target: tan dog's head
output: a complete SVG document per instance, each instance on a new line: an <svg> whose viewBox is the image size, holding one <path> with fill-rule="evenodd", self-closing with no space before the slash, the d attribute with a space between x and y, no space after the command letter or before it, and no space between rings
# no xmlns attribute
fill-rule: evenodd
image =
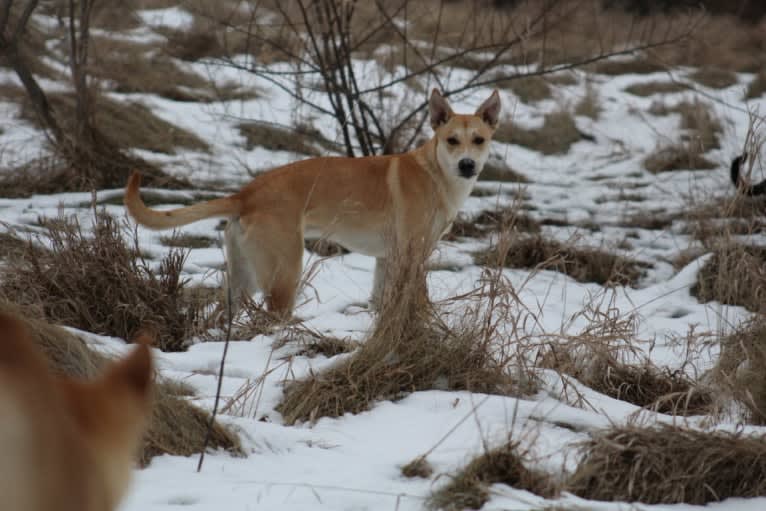
<svg viewBox="0 0 766 511"><path fill-rule="evenodd" d="M0 458L0 491L4 508L22 511L105 511L115 509L128 484L137 449L149 416L153 375L151 355L147 345L141 344L128 356L107 366L99 377L87 381L59 375L50 370L49 363L36 341L32 331L18 313L0 310L0 444L3 454Z"/></svg>
<svg viewBox="0 0 766 511"><path fill-rule="evenodd" d="M93 454L94 468L102 475L106 494L111 504L115 506L127 488L133 463L150 414L153 367L147 339L141 339L138 346L126 357L107 366L101 376L92 381L84 381L61 377L59 382L70 412L74 418L80 433Z"/></svg>
<svg viewBox="0 0 766 511"><path fill-rule="evenodd" d="M497 90L472 114L454 114L447 100L434 88L429 101L430 119L437 143L436 154L439 165L449 178L461 179L474 181L482 169L489 155L489 144L498 124L501 105Z"/></svg>

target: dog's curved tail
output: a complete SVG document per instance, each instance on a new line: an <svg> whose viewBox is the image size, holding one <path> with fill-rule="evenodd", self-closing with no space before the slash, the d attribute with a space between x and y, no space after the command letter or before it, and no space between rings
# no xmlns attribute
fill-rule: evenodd
<svg viewBox="0 0 766 511"><path fill-rule="evenodd" d="M744 164L748 157L748 153L743 153L742 155L735 157L732 161L730 168L730 173L731 181L738 190L741 193L748 196L753 196L766 194L766 179L755 185L752 185L745 180L741 175L741 166Z"/></svg>
<svg viewBox="0 0 766 511"><path fill-rule="evenodd" d="M164 211L159 211L147 207L141 198L139 192L141 177L140 172L133 172L127 184L124 199L124 203L129 213L137 223L149 228L157 230L168 229L185 225L207 218L218 217L227 217L239 215L241 208L241 200L235 195L215 199L186 207Z"/></svg>

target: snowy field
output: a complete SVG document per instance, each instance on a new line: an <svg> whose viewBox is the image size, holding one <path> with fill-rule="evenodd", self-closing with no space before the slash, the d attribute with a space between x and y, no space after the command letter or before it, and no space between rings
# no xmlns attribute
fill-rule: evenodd
<svg viewBox="0 0 766 511"><path fill-rule="evenodd" d="M553 97L528 105L506 89L500 90L505 118L527 129L541 126L544 113L573 108L592 86L602 110L597 119L575 115L578 130L590 136L574 144L564 155L545 155L519 145L493 142L492 153L529 180L528 184L480 181L480 193L467 200L463 215L507 205L520 195L525 213L542 222L543 235L577 245L604 248L652 265L635 287L605 288L597 284L582 284L556 271L504 270L524 306L538 318L527 333L533 336L578 333L585 325L580 312L593 304L610 305L621 317L637 314L637 338L648 341L642 352L660 367L679 368L687 355L676 342L692 329L717 335L726 333L751 315L744 308L699 302L689 293L699 269L709 255L703 254L679 269L671 263L681 251L701 246L678 219L659 230L636 227L625 220L640 215L676 215L696 204L735 194L728 177L728 161L740 151L748 124L747 105L740 99L752 75L738 74L739 83L723 89L705 89L641 97L624 91L633 84L670 80L667 72L611 76L573 71L571 85L556 85ZM564 394L560 375L541 369L542 388L537 394L521 399L461 392L431 391L414 393L396 402L380 402L367 412L292 426L285 425L276 409L285 382L328 367L344 356L308 358L297 354L294 342L278 347L282 334L278 332L230 344L222 391L224 404L246 385L255 385L254 397L236 413L228 412L219 417L238 431L247 456L239 459L221 451L208 453L201 473L195 472L197 459L161 455L135 474L134 483L121 511L202 510L422 510L427 497L487 446L501 445L510 436L531 450L534 465L558 476L573 471L579 459L575 445L599 428L628 423L680 423L693 427L734 430L737 423L656 414L576 384L588 404L579 405ZM262 148L246 149L236 125L245 118L291 125L298 108L285 92L249 75L203 63L181 65L223 85L232 82L261 91L256 99L212 103L176 102L152 95L110 93L114 101L140 101L161 117L196 134L210 145L211 152L178 151L173 155L137 152L174 174L202 183L224 183L232 189L250 180L249 174L305 156ZM310 328L331 336L363 341L375 318L363 305L371 290L374 259L354 254L320 260L307 250L304 263L320 265L295 314ZM722 124L720 147L705 154L718 168L651 174L642 163L663 142L680 140L679 114L652 114L653 101L671 107L700 98ZM443 241L432 258L439 269L429 273L429 289L434 299L448 298L475 288L483 268L474 265L472 253L492 242L490 238ZM182 353L155 352L161 374L186 382L197 390L196 403L211 410L223 343L198 342ZM89 193L72 193L17 199L0 198L0 219L11 227L35 231L37 218L65 212L90 222ZM502 485L495 485L485 510L576 509L615 510L691 510L699 507L586 502L568 493L553 501ZM42 154L44 137L38 130L16 117L16 104L0 102L0 156L2 168ZM184 270L187 276L200 285L219 286L224 255L221 247L191 249ZM143 12L146 27L131 36L140 39L159 37L149 28L162 25L180 27L190 22L179 9ZM405 479L400 468L425 452L435 472L430 478ZM766 499L730 499L704 509L741 511L766 509ZM168 251L158 233L139 228L141 249L157 258ZM487 88L449 99L457 112L472 111L492 90ZM126 349L121 340L88 335L89 341L100 350L115 354ZM220 237L215 219L182 228L181 233ZM700 372L713 366L718 355L716 346L695 354L694 365ZM319 117L314 123L330 141L339 139L333 119ZM373 61L359 61L360 74L373 82L381 71ZM167 208L199 192L167 191ZM392 108L416 94L404 85L390 101ZM452 70L444 79L454 85L466 79L461 70ZM683 81L693 69L672 69L673 79ZM4 69L0 82L18 83L16 77ZM124 217L122 206L107 205L107 212ZM101 190L99 200L122 193L118 190ZM766 97L748 103L766 110ZM746 426L746 430L766 434L766 428Z"/></svg>

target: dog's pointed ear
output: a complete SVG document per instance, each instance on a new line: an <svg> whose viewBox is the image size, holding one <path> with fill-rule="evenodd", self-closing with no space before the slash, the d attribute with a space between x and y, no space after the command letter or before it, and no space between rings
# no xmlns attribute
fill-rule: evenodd
<svg viewBox="0 0 766 511"><path fill-rule="evenodd" d="M432 91L429 101L429 110L432 129L436 130L440 126L448 121L454 114L448 102L435 87Z"/></svg>
<svg viewBox="0 0 766 511"><path fill-rule="evenodd" d="M482 104L476 111L475 115L479 117L488 125L493 129L496 129L499 121L499 117L501 106L499 95L497 90L494 90L490 97L482 103Z"/></svg>
<svg viewBox="0 0 766 511"><path fill-rule="evenodd" d="M149 347L151 340L146 336L142 336L134 341L138 346L128 355L121 360L113 362L107 373L107 380L114 388L121 387L119 388L129 389L142 398L147 396L152 385L153 375L153 366L151 353Z"/></svg>

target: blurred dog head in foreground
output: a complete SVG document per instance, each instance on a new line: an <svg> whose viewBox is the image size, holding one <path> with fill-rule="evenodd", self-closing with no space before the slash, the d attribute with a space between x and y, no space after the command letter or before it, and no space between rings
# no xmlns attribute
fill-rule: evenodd
<svg viewBox="0 0 766 511"><path fill-rule="evenodd" d="M81 381L53 374L49 369L47 360L37 347L24 323L12 315L0 312L0 494L3 509L18 511L105 511L115 509L128 486L134 459L149 415L153 371L150 351L146 344L141 344L128 356L107 366L99 377L91 381Z"/></svg>

